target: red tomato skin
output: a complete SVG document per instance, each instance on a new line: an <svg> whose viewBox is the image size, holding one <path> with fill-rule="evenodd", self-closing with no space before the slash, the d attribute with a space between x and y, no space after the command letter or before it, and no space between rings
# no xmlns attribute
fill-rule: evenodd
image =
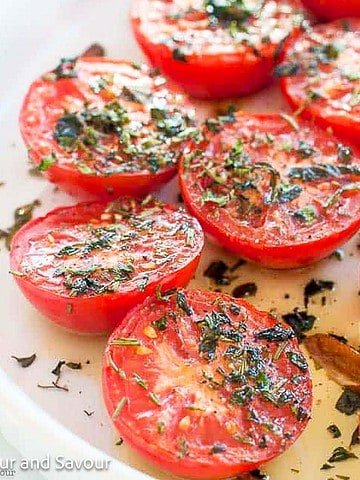
<svg viewBox="0 0 360 480"><path fill-rule="evenodd" d="M90 175L82 173L78 170L55 164L42 173L50 181L71 195L83 201L96 200L109 200L124 196L132 196L136 198L142 198L169 182L176 174L177 170L176 166L165 168L156 173L142 172L114 174L108 176L100 175ZM45 80L39 79L32 83L23 101L19 116L19 123L21 135L27 147L33 143L33 135L29 127L27 119L29 102L38 88L43 84ZM120 61L105 57L87 57L80 60L89 65L91 70L91 64L95 65L110 63L116 68L116 63L132 65L132 62L123 60ZM57 81L59 90L64 94L74 94L73 79L61 79ZM35 166L39 165L44 155L42 151L36 148L28 148L28 156ZM169 84L169 88L177 90L174 86ZM51 97L47 100L51 103Z"/></svg>
<svg viewBox="0 0 360 480"><path fill-rule="evenodd" d="M124 440L141 455L150 462L162 470L167 471L179 476L191 479L208 480L216 480L237 477L239 474L251 471L261 467L262 462L246 462L246 464L239 463L231 466L217 465L213 462L204 464L203 465L191 458L187 458L186 462L181 462L176 458L171 461L169 458L160 457L160 453L156 444L147 443L129 427L125 421L121 421L121 413L116 420L112 419L116 427ZM103 358L102 377L103 399L108 412L111 415L114 411L113 370L109 365L106 358L107 347ZM148 297L141 306L139 305L129 312L123 323L121 328L116 329L111 336L108 342L119 337L119 331L125 337L133 331L135 323L139 321L136 315L146 305L151 303L151 297ZM249 315L259 313L253 305L246 301L241 299L234 299L234 303L246 308L249 312ZM312 381L309 376L306 386L309 390L308 404L310 409L312 404ZM187 290L188 293L196 295L200 294L202 290ZM206 292L209 296L216 298L216 292ZM269 460L276 458L278 454L274 454ZM230 295L225 296L231 299ZM302 433L298 432L297 437Z"/></svg>
<svg viewBox="0 0 360 480"><path fill-rule="evenodd" d="M355 235L360 228L360 219L358 219L347 229L337 234L330 235L329 237L307 243L290 246L284 246L268 247L248 243L240 242L238 238L232 235L228 232L226 234L212 223L203 218L200 213L193 205L188 194L183 177L180 175L179 180L183 198L188 211L198 219L204 230L216 243L225 249L247 260L271 269L292 269L305 267L321 260L327 257Z"/></svg>
<svg viewBox="0 0 360 480"><path fill-rule="evenodd" d="M270 269L278 269L280 270L302 268L317 262L327 257L349 240L360 230L360 218L355 218L352 224L347 228L337 233L330 233L326 237L316 240L289 246L266 246L249 242L243 242L234 234L224 229L221 225L215 224L207 219L194 204L189 193L185 176L185 170L183 161L181 160L179 166L179 184L182 196L187 209L191 215L198 219L204 231L214 243L250 262L253 262ZM257 114L256 117L263 117L264 123L272 116L268 114ZM354 142L354 150L357 149Z"/></svg>
<svg viewBox="0 0 360 480"><path fill-rule="evenodd" d="M346 115L338 116L327 115L323 109L307 107L299 114L303 118L309 120L315 123L320 127L325 129L330 128L334 134L355 144L359 144L360 130L360 123ZM300 96L296 98L289 93L291 80L290 78L282 78L280 81L280 86L283 96L294 111L298 110L302 104L302 99Z"/></svg>
<svg viewBox="0 0 360 480"><path fill-rule="evenodd" d="M43 315L58 325L66 329L83 334L103 334L110 333L123 319L129 310L142 301L149 295L154 294L159 283L167 290L180 286L187 286L196 271L200 258L200 253L181 270L166 276L158 283L154 282L148 284L144 291L136 290L124 293L116 293L84 298L59 295L34 285L28 280L15 275L15 279L22 293L35 308ZM12 241L10 264L13 271L17 271L19 264L20 245L22 236L33 229L48 217L64 210L62 207L54 210L47 215L30 221L17 232ZM81 203L80 206L88 210L89 219L94 215L90 214L99 212L99 207L103 209L103 203Z"/></svg>
<svg viewBox="0 0 360 480"><path fill-rule="evenodd" d="M156 445L150 445L145 443L139 435L134 434L133 430L127 427L125 421L121 425L121 436L137 453L162 470L174 473L176 475L190 479L209 480L216 480L234 477L243 471L237 464L231 468L228 467L224 473L221 469L207 465L200 466L198 462L188 459L187 462L180 465L178 461L171 462L163 458L159 459ZM111 367L107 366L105 359L103 363L102 383L104 403L108 412L113 412L113 403L111 393L109 386L108 377L111 372ZM255 470L262 465L258 463L248 464L249 468L247 471Z"/></svg>
<svg viewBox="0 0 360 480"><path fill-rule="evenodd" d="M333 20L353 16L360 16L360 4L359 0L302 0L305 6L314 12L320 19L327 20Z"/></svg>
<svg viewBox="0 0 360 480"><path fill-rule="evenodd" d="M87 175L75 170L67 169L54 165L44 173L48 180L58 186L60 189L77 198L84 201L97 199L104 200L116 199L120 196L129 196L137 198L142 198L155 191L168 182L176 175L176 168L169 168L155 174L147 173L137 173L105 176ZM33 162L37 165L36 155L30 152L29 155Z"/></svg>
<svg viewBox="0 0 360 480"><path fill-rule="evenodd" d="M311 104L307 108L303 108L304 97L301 89L297 89L293 84L292 77L284 77L280 79L280 88L283 96L291 108L295 111L299 111L299 115L303 118L312 121L322 128L326 129L330 128L333 133L338 136L355 144L359 145L360 129L360 122L352 116L345 114L336 114L326 113L326 107L322 108ZM286 60L287 51L292 49L295 42L302 36L299 32L296 36L292 37L286 45L281 56L281 61ZM347 20L358 28L360 28L359 18L348 18ZM356 2L358 4L359 16L360 14L360 3Z"/></svg>
<svg viewBox="0 0 360 480"><path fill-rule="evenodd" d="M188 62L181 62L173 59L172 52L167 46L159 44L152 44L146 36L141 33L138 19L132 17L132 25L136 40L151 64L158 67L164 74L178 84L193 97L206 100L243 96L259 91L271 83L274 63L271 57L258 58L249 54L225 54L217 56L208 55L198 56L194 55L188 56Z"/></svg>
<svg viewBox="0 0 360 480"><path fill-rule="evenodd" d="M134 35L140 47L152 65L159 68L165 75L176 83L192 97L207 100L212 100L243 96L258 92L270 84L273 79L273 70L277 62L274 58L274 46L264 47L261 56L257 56L248 51L244 53L233 53L212 55L208 54L196 55L188 55L186 62L177 61L173 57L171 49L163 44L152 43L150 39L141 32L141 20L139 16L137 4L135 0L130 17ZM284 47L289 41L292 35L284 43ZM293 35L297 35L295 29Z"/></svg>
<svg viewBox="0 0 360 480"><path fill-rule="evenodd" d="M31 304L43 315L58 325L66 329L83 334L103 334L110 333L122 321L125 316L137 303L141 303L148 295L154 294L158 284L154 283L148 285L145 292L138 291L129 293L125 295L117 294L80 299L75 297L63 297L44 290L40 289L29 282L17 276L16 281L21 291ZM168 290L178 286L183 287L187 286L194 274L199 263L200 255L181 271L167 276L161 283L163 290Z"/></svg>

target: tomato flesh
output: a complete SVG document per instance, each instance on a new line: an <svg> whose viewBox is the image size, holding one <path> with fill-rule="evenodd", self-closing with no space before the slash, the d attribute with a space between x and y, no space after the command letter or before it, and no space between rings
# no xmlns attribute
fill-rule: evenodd
<svg viewBox="0 0 360 480"><path fill-rule="evenodd" d="M304 17L304 10L300 1L286 0L278 2L267 0L263 2L261 8L254 6L249 9L237 5L231 0L224 1L224 8L219 7L220 3L209 0L206 8L206 2L199 0L184 2L176 0L136 0L132 9L131 18L135 36L140 46L151 63L157 67L167 76L183 87L191 96L207 99L213 99L246 95L259 90L271 82L273 69L285 39L299 28Z"/></svg>
<svg viewBox="0 0 360 480"><path fill-rule="evenodd" d="M337 134L358 143L360 132L360 33L360 19L344 19L329 24L317 25L311 33L304 33L288 45L283 59L284 76L281 81L281 87L285 97L291 106L305 117L315 120L322 127L330 127ZM291 75L286 76L286 71L290 67Z"/></svg>
<svg viewBox="0 0 360 480"><path fill-rule="evenodd" d="M327 20L335 20L341 18L351 17L353 16L355 17L360 16L360 4L359 0L303 0L304 5L313 11L319 18Z"/></svg>
<svg viewBox="0 0 360 480"><path fill-rule="evenodd" d="M170 180L175 174L182 141L195 133L194 111L184 96L161 76L144 65L105 58L86 58L63 61L58 68L35 81L31 86L23 104L20 116L20 128L32 161L52 181L71 194L83 198L115 198L121 195L144 196Z"/></svg>
<svg viewBox="0 0 360 480"><path fill-rule="evenodd" d="M111 336L105 354L103 368L103 385L106 407L123 439L153 463L174 474L195 478L223 478L249 471L277 456L292 444L304 429L310 416L312 399L311 382L305 359L300 352L293 331L265 312L259 312L247 302L214 292L194 290L183 290L158 298L149 298L129 314L124 322Z"/></svg>
<svg viewBox="0 0 360 480"><path fill-rule="evenodd" d="M205 139L201 149L191 144L181 163L180 170L180 184L185 204L190 212L197 217L207 233L225 248L247 259L272 268L292 268L304 266L325 257L356 233L360 226L360 162L358 149L353 145L344 144L324 130L304 121L294 123L288 116L268 115L231 114L223 123L210 120L204 133Z"/></svg>
<svg viewBox="0 0 360 480"><path fill-rule="evenodd" d="M60 325L79 332L98 333L111 331L123 318L127 311L155 291L158 285L164 285L168 288L187 285L195 272L203 244L203 234L197 221L183 211L153 200L143 204L132 199L123 198L109 204L101 203L87 203L56 209L44 217L30 221L14 237L11 248L11 268L18 284L25 295L41 313Z"/></svg>

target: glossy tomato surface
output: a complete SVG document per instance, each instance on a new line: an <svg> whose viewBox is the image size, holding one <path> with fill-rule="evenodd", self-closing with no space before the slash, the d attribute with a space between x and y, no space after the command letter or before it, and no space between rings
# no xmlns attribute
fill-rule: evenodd
<svg viewBox="0 0 360 480"><path fill-rule="evenodd" d="M271 81L272 71L286 39L301 27L304 18L304 10L300 1L292 0L249 2L247 8L243 3L236 0L226 0L222 2L215 0L189 0L135 0L131 15L132 24L137 41L151 63L195 97L209 99L223 98L248 94L263 88Z"/></svg>
<svg viewBox="0 0 360 480"><path fill-rule="evenodd" d="M336 19L354 16L360 16L360 0L302 0L305 6L312 10L319 18L326 20L336 20Z"/></svg>
<svg viewBox="0 0 360 480"><path fill-rule="evenodd" d="M175 474L193 478L228 478L253 469L277 456L291 445L303 431L310 416L312 397L311 382L305 358L300 351L292 330L267 313L258 311L247 302L214 292L195 290L180 290L172 294L150 298L128 314L124 322L112 335L107 346L103 366L103 387L106 406L120 435L140 453L163 469Z"/></svg>
<svg viewBox="0 0 360 480"><path fill-rule="evenodd" d="M172 178L175 174L182 141L195 133L193 110L179 91L171 87L164 78L146 66L107 58L64 59L56 69L35 81L31 86L24 101L20 115L21 131L32 161L52 181L71 194L83 198L114 198L120 195L144 196Z"/></svg>
<svg viewBox="0 0 360 480"><path fill-rule="evenodd" d="M17 282L23 293L40 312L58 324L73 330L86 333L110 332L119 324L128 310L140 302L160 285L168 288L187 285L195 272L203 245L203 233L197 221L182 210L150 199L143 203L130 199L124 198L110 203L86 203L56 209L45 216L28 222L14 237L11 248L11 268Z"/></svg>
<svg viewBox="0 0 360 480"><path fill-rule="evenodd" d="M278 66L278 73L283 76L281 83L282 90L290 105L305 117L313 119L323 127L331 127L335 133L359 143L360 131L360 19L344 19L329 24L317 25L312 32L302 34L287 47L282 65Z"/></svg>
<svg viewBox="0 0 360 480"><path fill-rule="evenodd" d="M325 257L356 233L360 226L360 159L358 150L354 145L345 144L327 132L306 121L296 121L293 117L277 115L230 114L217 120L208 120L204 135L205 139L200 149L195 144L190 146L182 161L180 168L180 183L184 201L190 212L198 218L205 231L225 248L247 259L272 268L292 268L304 266Z"/></svg>

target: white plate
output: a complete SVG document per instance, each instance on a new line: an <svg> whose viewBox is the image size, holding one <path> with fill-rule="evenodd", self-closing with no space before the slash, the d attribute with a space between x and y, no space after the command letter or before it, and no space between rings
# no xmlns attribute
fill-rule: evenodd
<svg viewBox="0 0 360 480"><path fill-rule="evenodd" d="M100 361L106 339L72 335L50 324L31 307L20 294L8 272L8 252L1 245L0 258L1 283L0 298L0 426L7 439L27 458L42 458L49 453L54 461L56 455L79 459L112 457L110 470L105 472L61 472L61 478L96 478L138 480L146 478L140 471L146 472L156 478L174 478L152 468L126 446L114 446L117 438L103 406L100 388ZM77 54L94 41L104 43L110 55L139 60L141 56L132 37L128 22L129 0L67 0L39 1L27 0L9 1L1 0L0 13L1 44L0 112L1 134L0 157L0 180L7 184L0 188L0 227L11 225L13 209L37 198L43 203L35 214L40 214L57 205L74 203L73 199L56 192L45 180L29 176L25 150L19 135L17 118L22 98L33 78L55 65L60 56ZM314 331L333 332L344 335L356 346L360 345L358 289L358 254L354 238L346 247L344 260L329 259L307 269L289 272L266 271L251 265L240 266L238 282L255 281L258 285L258 294L250 300L258 307L285 313L302 304L302 293L305 283L312 277L336 281L336 292L327 294L328 302L323 308L317 296L310 306L310 312L319 316ZM334 410L334 404L342 390L327 379L323 371L313 371L315 398L313 418L301 439L279 459L266 467L273 480L320 480L339 475L349 475L352 480L359 480L359 463L353 459L338 465L330 473L318 470L336 446L347 446L356 423L356 417L347 417ZM60 359L83 362L84 368L80 371L65 370L62 380L70 389L70 393L38 389L37 383L47 383L52 380L51 370ZM283 107L278 91L275 87L250 99L239 101L242 108L261 111ZM235 259L212 246L207 246L199 270L199 274L211 260L221 258L233 263ZM25 356L37 352L38 359L29 369L21 369L10 355ZM341 427L342 437L334 441L325 430L331 422ZM198 275L193 285L210 285ZM50 478L58 477L60 473L54 470L44 473ZM173 181L170 198L175 199L177 183ZM83 409L95 412L91 417L86 416ZM290 293L290 299L284 299L284 293Z"/></svg>

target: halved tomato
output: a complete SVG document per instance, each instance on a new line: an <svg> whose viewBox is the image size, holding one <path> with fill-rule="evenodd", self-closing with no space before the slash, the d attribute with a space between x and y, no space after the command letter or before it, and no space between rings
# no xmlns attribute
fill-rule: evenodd
<svg viewBox="0 0 360 480"><path fill-rule="evenodd" d="M277 72L282 78L281 85L284 95L291 107L306 117L315 120L321 127L330 127L337 134L350 139L358 144L360 133L360 19L344 19L329 24L317 25L313 30L302 34L286 47L283 63L277 68Z"/></svg>
<svg viewBox="0 0 360 480"><path fill-rule="evenodd" d="M32 220L15 235L11 247L11 270L22 292L39 311L59 325L79 332L99 333L112 331L130 309L154 292L159 284L167 288L187 285L195 272L203 245L203 233L197 221L182 210L148 198L141 203L132 199L123 198L110 203L86 203L55 209L44 217Z"/></svg>
<svg viewBox="0 0 360 480"><path fill-rule="evenodd" d="M257 91L265 86L271 81L273 68L287 38L300 28L304 19L304 8L299 0L283 0L276 2L269 0L261 2L244 2L236 0L192 0L188 1L168 0L135 0L131 15L132 24L136 39L151 63L184 88L189 94L199 98L212 99L243 95Z"/></svg>
<svg viewBox="0 0 360 480"><path fill-rule="evenodd" d="M214 292L194 290L180 290L149 299L128 314L124 322L111 336L105 354L103 368L103 388L106 405L116 427L125 441L152 462L174 474L194 478L227 478L253 469L279 455L295 441L305 428L310 415L312 400L311 381L306 361L300 351L293 330L266 313L258 311L247 302Z"/></svg>
<svg viewBox="0 0 360 480"><path fill-rule="evenodd" d="M316 14L319 18L329 20L336 20L336 19L354 16L355 17L360 16L360 0L302 0L304 4Z"/></svg>
<svg viewBox="0 0 360 480"><path fill-rule="evenodd" d="M191 144L180 165L180 184L185 204L191 213L198 218L205 231L225 248L247 259L272 268L292 268L304 266L325 257L356 233L360 226L360 161L359 150L353 145L345 144L327 132L310 123L296 120L286 115L253 115L240 113L225 116L218 120L209 120L204 134L205 139L200 148Z"/></svg>
<svg viewBox="0 0 360 480"><path fill-rule="evenodd" d="M57 68L34 82L27 93L20 115L21 131L32 161L52 181L71 194L82 197L114 198L120 195L144 196L169 180L175 175L182 142L196 133L193 115L194 111L183 95L156 72L143 65L108 58L90 57L75 59L63 59Z"/></svg>

